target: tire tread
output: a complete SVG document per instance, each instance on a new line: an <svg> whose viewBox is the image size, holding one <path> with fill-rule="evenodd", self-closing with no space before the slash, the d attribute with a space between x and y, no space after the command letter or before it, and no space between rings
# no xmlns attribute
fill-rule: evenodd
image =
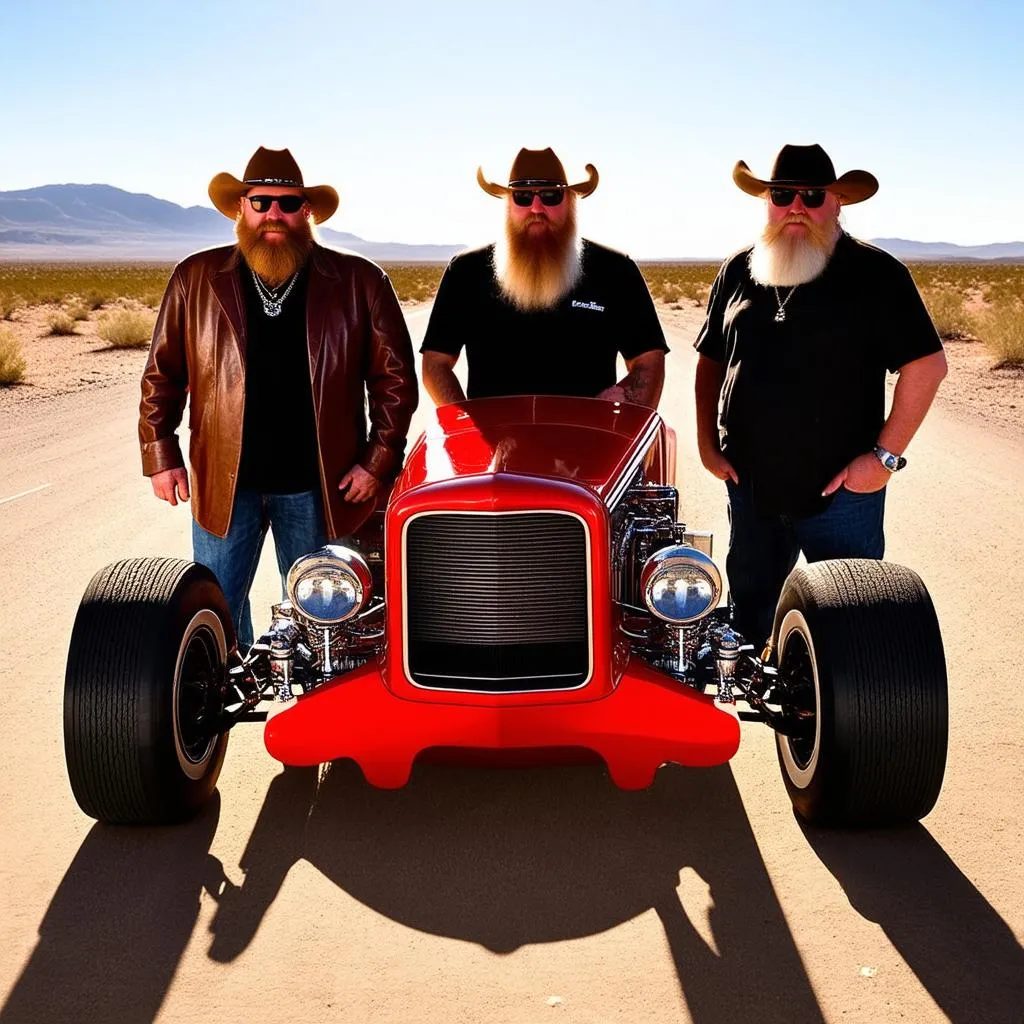
<svg viewBox="0 0 1024 1024"><path fill-rule="evenodd" d="M148 650L161 640L161 630L165 623L165 609L182 580L194 563L172 557L123 559L96 572L84 594L74 626L65 680L64 724L66 761L74 795L84 812L107 822L147 822L161 816L144 779L138 747L142 713L140 685Z"/></svg>
<svg viewBox="0 0 1024 1024"><path fill-rule="evenodd" d="M946 668L937 618L930 597L917 574L902 565L871 560L845 559L812 563L789 577L797 598L807 610L816 646L828 651L828 665L819 664L819 674L829 677L834 703L835 749L821 806L811 811L797 806L803 817L823 823L872 825L914 822L930 812L939 794L945 767L948 733L948 706ZM788 600L785 591L779 607Z"/></svg>

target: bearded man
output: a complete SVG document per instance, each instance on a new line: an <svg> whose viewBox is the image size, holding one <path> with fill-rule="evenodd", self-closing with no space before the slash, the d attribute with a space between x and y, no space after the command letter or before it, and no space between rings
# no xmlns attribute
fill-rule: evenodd
<svg viewBox="0 0 1024 1024"><path fill-rule="evenodd" d="M424 386L437 405L477 398L523 394L573 395L657 406L664 379L665 338L649 292L637 265L627 256L577 236L576 199L591 195L598 183L597 170L588 164L586 181L569 185L559 157L549 148L544 150L521 149L512 166L507 186L486 181L481 167L476 174L479 185L490 195L505 200L504 231L497 243L453 257L439 285L422 347ZM464 347L467 353L468 379L465 393L453 370ZM623 355L627 374L617 381L616 355Z"/></svg>
<svg viewBox="0 0 1024 1024"><path fill-rule="evenodd" d="M757 644L769 636L778 595L801 550L809 561L843 557L883 558L883 516L887 483L906 465L905 450L923 420L947 368L942 345L907 268L894 257L845 233L839 224L840 207L868 199L879 187L874 175L856 169L837 178L831 160L821 146L786 146L779 153L769 180L757 179L740 160L732 178L743 191L766 201L767 222L759 242L727 259L712 286L705 322L697 338L696 402L699 454L705 467L728 486L731 532L727 568L736 626ZM890 414L885 416L885 372L898 373Z"/></svg>
<svg viewBox="0 0 1024 1024"><path fill-rule="evenodd" d="M320 224L337 210L338 194L331 186L306 186L290 151L258 148L240 180L225 172L213 177L208 191L215 208L235 222L237 244L195 253L176 266L164 295L142 381L139 433L144 474L151 478L154 495L174 505L191 497L194 559L213 569L225 593L243 651L253 640L248 596L266 531L272 529L282 583L296 557L352 532L372 513L377 495L400 467L417 394L412 346L400 307L387 275L367 258L326 248L316 242L311 222ZM191 487L176 434L187 398L189 402Z"/></svg>

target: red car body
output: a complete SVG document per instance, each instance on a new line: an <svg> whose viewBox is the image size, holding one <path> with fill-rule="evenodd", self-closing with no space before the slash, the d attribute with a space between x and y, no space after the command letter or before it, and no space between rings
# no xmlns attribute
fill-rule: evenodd
<svg viewBox="0 0 1024 1024"><path fill-rule="evenodd" d="M415 444L392 492L385 515L385 644L382 655L298 698L267 721L264 738L269 754L289 765L312 765L342 758L354 758L371 784L388 788L404 786L417 757L426 756L499 763L560 760L584 752L603 759L615 784L631 790L649 785L661 763L709 767L730 759L739 745L739 724L735 714L636 658L621 627L613 587L612 510L638 478L645 484L673 484L675 438L655 412L638 406L588 399L541 396L475 400L438 409L435 423ZM477 688L459 674L468 663L508 668L522 651L535 660L549 650L554 661L565 656L567 671L537 683L536 675L471 676L483 680ZM567 584L586 594L584 609L573 601L574 640L564 641L560 616L545 609L566 609L551 586L553 561L568 558ZM561 539L570 538L586 562L577 573ZM546 567L542 592L530 591L534 560ZM531 645L529 631L556 639ZM449 639L433 642L434 623Z"/></svg>

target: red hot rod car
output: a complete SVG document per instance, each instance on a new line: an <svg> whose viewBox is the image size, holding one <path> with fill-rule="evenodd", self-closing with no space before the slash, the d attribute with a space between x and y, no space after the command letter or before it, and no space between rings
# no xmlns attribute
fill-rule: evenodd
<svg viewBox="0 0 1024 1024"><path fill-rule="evenodd" d="M793 572L780 599L772 637L763 651L733 630L708 536L679 523L673 433L646 408L591 399L520 397L471 401L438 409L436 424L416 442L390 496L380 529L357 549L331 545L297 560L288 577L288 600L274 606L271 625L248 652L238 651L224 598L212 574L201 565L163 557L116 562L95 575L83 599L72 635L65 685L65 749L72 789L83 811L106 822L159 822L187 818L213 793L233 724L265 720L265 747L285 765L308 765L351 757L375 787L402 787L418 756L517 764L598 756L621 788L648 787L660 765L711 766L732 758L740 741L740 719L761 721L775 730L782 776L798 814L812 823L869 824L915 821L931 810L941 786L946 754L946 676L941 638L930 598L916 575L901 566L864 560L820 562Z"/></svg>

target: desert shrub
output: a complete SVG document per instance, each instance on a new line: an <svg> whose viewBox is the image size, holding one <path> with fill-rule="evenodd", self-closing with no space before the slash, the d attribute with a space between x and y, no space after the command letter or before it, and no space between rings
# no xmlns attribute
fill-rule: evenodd
<svg viewBox="0 0 1024 1024"><path fill-rule="evenodd" d="M1021 267L1010 265L1001 273L994 273L982 286L982 296L987 303L998 303L1002 301L1019 297L1024 294L1024 274Z"/></svg>
<svg viewBox="0 0 1024 1024"><path fill-rule="evenodd" d="M87 321L92 307L83 301L71 301L65 308L65 312L75 321Z"/></svg>
<svg viewBox="0 0 1024 1024"><path fill-rule="evenodd" d="M996 300L977 317L977 333L997 358L997 366L1024 365L1024 301L1019 296Z"/></svg>
<svg viewBox="0 0 1024 1024"><path fill-rule="evenodd" d="M69 335L76 334L75 321L64 309L50 315L47 319L48 329L48 333L52 335Z"/></svg>
<svg viewBox="0 0 1024 1024"><path fill-rule="evenodd" d="M23 379L26 363L17 337L12 329L5 325L0 325L0 386L5 386L17 383Z"/></svg>
<svg viewBox="0 0 1024 1024"><path fill-rule="evenodd" d="M108 314L101 320L97 330L98 335L113 348L144 348L150 345L156 318L150 312L128 309L119 309Z"/></svg>
<svg viewBox="0 0 1024 1024"><path fill-rule="evenodd" d="M922 297L938 333L944 339L963 339L973 336L973 321L965 306L965 298L962 292L953 288L938 287L922 291Z"/></svg>
<svg viewBox="0 0 1024 1024"><path fill-rule="evenodd" d="M400 301L425 301L433 297L445 268L445 263L412 263L408 264L384 263L383 267L390 279Z"/></svg>
<svg viewBox="0 0 1024 1024"><path fill-rule="evenodd" d="M164 290L174 264L141 262L123 263L82 263L47 261L21 261L17 262L0 262L0 291L20 294L29 306L49 302L62 302L69 295L81 296L94 308L104 305L120 294L135 297Z"/></svg>
<svg viewBox="0 0 1024 1024"><path fill-rule="evenodd" d="M13 319L14 314L25 306L25 301L20 295L11 293L2 293L0 296L0 319L7 321Z"/></svg>
<svg viewBox="0 0 1024 1024"><path fill-rule="evenodd" d="M644 262L639 265L652 296L670 305L675 305L684 300L701 303L705 298L718 271L719 264L700 262Z"/></svg>
<svg viewBox="0 0 1024 1024"><path fill-rule="evenodd" d="M989 301L1021 295L1024 290L1024 263L990 262L965 260L952 263L914 261L907 264L921 292L952 289L964 295L978 295Z"/></svg>

